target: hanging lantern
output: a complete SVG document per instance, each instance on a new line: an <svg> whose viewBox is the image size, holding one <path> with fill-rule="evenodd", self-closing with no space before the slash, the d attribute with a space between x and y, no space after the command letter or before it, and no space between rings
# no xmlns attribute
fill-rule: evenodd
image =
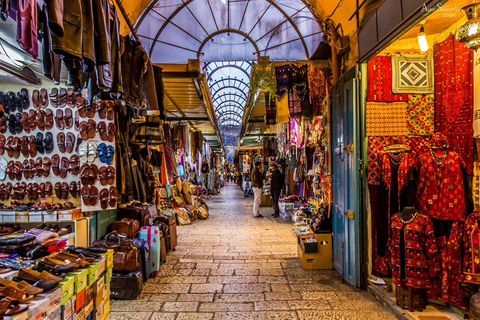
<svg viewBox="0 0 480 320"><path fill-rule="evenodd" d="M480 3L473 3L462 8L461 11L464 12L468 19L466 23L457 30L456 37L457 41L466 43L467 48L476 50L476 49L480 48Z"/></svg>

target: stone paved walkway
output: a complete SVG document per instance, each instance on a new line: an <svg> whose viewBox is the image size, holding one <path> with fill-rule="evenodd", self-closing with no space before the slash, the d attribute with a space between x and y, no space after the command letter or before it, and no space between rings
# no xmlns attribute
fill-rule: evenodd
<svg viewBox="0 0 480 320"><path fill-rule="evenodd" d="M294 319L307 320L330 319L397 319L365 291L358 290L343 282L340 276L333 270L303 270L296 257L296 238L293 233L291 223L271 218L272 208L260 208L266 219L255 219L251 216L253 198L243 198L239 187L229 184L219 194L208 201L211 218L205 221L196 221L191 225L178 227L179 243L176 251L169 254L166 263L161 266L159 276L148 281L141 296L135 301L112 301L110 320L153 320L254 319Z"/></svg>

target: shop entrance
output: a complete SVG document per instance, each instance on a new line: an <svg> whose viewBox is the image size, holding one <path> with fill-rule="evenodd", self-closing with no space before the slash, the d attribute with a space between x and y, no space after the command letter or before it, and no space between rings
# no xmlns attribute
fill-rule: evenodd
<svg viewBox="0 0 480 320"><path fill-rule="evenodd" d="M356 89L357 83L356 79L352 79L332 91L332 123L336 124L332 129L332 176L334 197L333 202L333 243L334 249L333 253L334 267L347 281L356 286L360 286L359 267L359 214L358 189L359 185L358 178L358 149L356 129L357 125L357 116Z"/></svg>

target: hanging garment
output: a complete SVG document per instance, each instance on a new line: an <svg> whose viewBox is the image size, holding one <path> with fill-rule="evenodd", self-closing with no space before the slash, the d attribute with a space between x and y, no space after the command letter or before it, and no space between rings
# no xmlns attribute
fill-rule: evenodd
<svg viewBox="0 0 480 320"><path fill-rule="evenodd" d="M464 44L455 40L454 34L442 42L434 46L435 76L435 131L444 133L447 136L451 150L459 154L466 164L468 174L472 174L473 170L473 153L474 147L473 116L473 50L468 49Z"/></svg>
<svg viewBox="0 0 480 320"><path fill-rule="evenodd" d="M473 122L474 138L480 138L480 92L477 88L473 93L474 94L473 103ZM473 83L477 84L480 83L480 62L479 64L480 57L479 53L475 52L474 55L473 79Z"/></svg>
<svg viewBox="0 0 480 320"><path fill-rule="evenodd" d="M290 68L290 73L291 89L296 95L300 101L301 115L307 117L313 117L313 110L312 106L310 102L310 98L308 82L308 64L305 64L300 67L293 65Z"/></svg>
<svg viewBox="0 0 480 320"><path fill-rule="evenodd" d="M473 213L468 216L465 223L464 232L464 245L463 272L465 277L465 281L471 283L480 284L480 230L479 226L480 220L480 209L477 208Z"/></svg>
<svg viewBox="0 0 480 320"><path fill-rule="evenodd" d="M421 213L429 216L432 218L457 221L465 221L465 192L463 174L461 170L465 168L465 164L459 154L451 151L444 151L443 157L436 157L431 149L430 152L419 155L416 160L416 169L418 173L417 190L417 207Z"/></svg>
<svg viewBox="0 0 480 320"><path fill-rule="evenodd" d="M424 289L428 289L432 287L432 278L436 276L440 269L436 240L434 236L434 227L432 222L427 216L417 213L413 218L408 221L403 221L400 214L396 214L391 217L390 222L391 234L388 241L388 252L390 264L392 271L392 283L398 287L402 287L402 279L407 287Z"/></svg>
<svg viewBox="0 0 480 320"><path fill-rule="evenodd" d="M290 91L290 66L291 65L287 64L280 67L275 67L275 72L277 85L277 89L275 95L276 95L277 99L281 100L286 97L286 96Z"/></svg>
<svg viewBox="0 0 480 320"><path fill-rule="evenodd" d="M331 88L331 70L328 68L319 68L310 63L308 71L308 80L310 96L310 100L312 104L313 110L313 115L316 116L323 114L323 108L324 100L327 96Z"/></svg>
<svg viewBox="0 0 480 320"><path fill-rule="evenodd" d="M4 21L6 21L8 18L10 10L10 1L12 0L0 0L0 18Z"/></svg>
<svg viewBox="0 0 480 320"><path fill-rule="evenodd" d="M377 56L368 62L368 76L367 101L408 101L408 94L392 94L392 68L391 57L383 56Z"/></svg>
<svg viewBox="0 0 480 320"><path fill-rule="evenodd" d="M60 83L61 64L61 60L60 55L53 52L50 48L51 42L51 38L50 31L46 14L47 10L45 3L42 12L40 13L40 17L43 27L43 32L44 36L42 44L42 58L43 74L48 78L54 81L55 85Z"/></svg>
<svg viewBox="0 0 480 320"><path fill-rule="evenodd" d="M269 125L275 125L276 123L276 112L277 114L276 107L276 99L274 95L270 97L268 93L266 93L265 96L265 100L266 120L266 124Z"/></svg>
<svg viewBox="0 0 480 320"><path fill-rule="evenodd" d="M434 224L435 233L444 233L436 238L441 268L439 276L432 281L433 286L428 295L428 299L434 299L443 301L455 306L464 308L466 305L465 296L462 285L462 269L461 265L462 259L462 244L464 228L464 223L456 221L449 221L432 219Z"/></svg>
<svg viewBox="0 0 480 320"><path fill-rule="evenodd" d="M266 65L260 65L254 62L252 64L252 70L250 82L250 87L252 92L255 93L259 90L262 92L267 92L271 98L276 92L277 88L277 84L275 71L275 67L273 63L270 63Z"/></svg>
<svg viewBox="0 0 480 320"><path fill-rule="evenodd" d="M38 46L37 23L37 4L36 0L18 0L17 17L17 41L21 48L35 59L39 58L38 57Z"/></svg>
<svg viewBox="0 0 480 320"><path fill-rule="evenodd" d="M168 181L173 182L175 173L173 154L171 136L171 131L169 125L166 123L163 124L165 140L164 149L165 164L167 172L168 180Z"/></svg>
<svg viewBox="0 0 480 320"><path fill-rule="evenodd" d="M296 93L292 92L291 91L288 95L289 102L288 100L289 115L290 119L299 119L302 115L302 111L301 102Z"/></svg>

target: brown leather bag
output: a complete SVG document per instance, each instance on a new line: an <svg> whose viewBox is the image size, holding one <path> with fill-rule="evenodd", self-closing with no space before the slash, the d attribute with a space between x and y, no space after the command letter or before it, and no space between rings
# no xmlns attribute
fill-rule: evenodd
<svg viewBox="0 0 480 320"><path fill-rule="evenodd" d="M103 247L114 250L113 267L113 271L122 272L134 272L138 267L139 255L138 250L133 241L129 239L124 239L120 236L117 235L119 234L115 231L105 236L104 240L99 240L92 243L91 247ZM117 241L112 241L113 238Z"/></svg>
<svg viewBox="0 0 480 320"><path fill-rule="evenodd" d="M136 233L139 231L139 222L136 220L124 218L119 221L114 222L111 227L111 231L116 231L120 233L124 233L129 237L127 238L131 239L135 238Z"/></svg>

